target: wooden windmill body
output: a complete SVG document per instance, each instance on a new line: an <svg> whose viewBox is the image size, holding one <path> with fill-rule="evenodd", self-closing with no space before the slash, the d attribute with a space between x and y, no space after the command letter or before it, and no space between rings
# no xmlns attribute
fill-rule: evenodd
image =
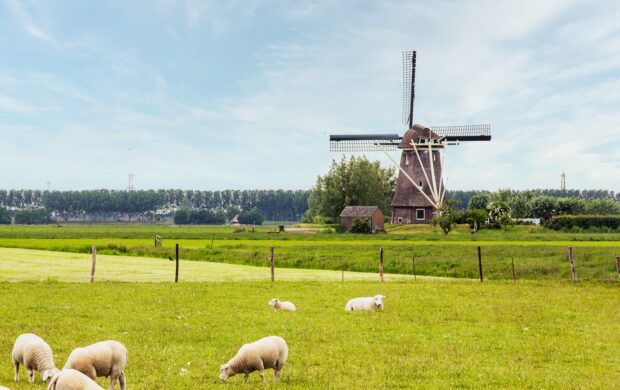
<svg viewBox="0 0 620 390"><path fill-rule="evenodd" d="M403 100L403 122L408 125L408 129L402 137L397 134L331 135L330 136L330 150L336 152L356 152L383 151L398 168L399 172L395 194L391 203L392 223L419 224L430 223L435 209L444 201L445 187L443 176L443 157L441 152L446 146L468 141L487 141L491 140L490 125L436 126L427 127L413 122L413 105L415 94L416 51L403 52L404 95ZM398 149L402 150L400 162L396 162L388 153Z"/></svg>

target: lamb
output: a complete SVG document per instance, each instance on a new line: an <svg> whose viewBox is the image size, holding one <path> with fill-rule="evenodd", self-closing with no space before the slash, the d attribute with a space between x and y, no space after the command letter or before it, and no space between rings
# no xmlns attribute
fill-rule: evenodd
<svg viewBox="0 0 620 390"><path fill-rule="evenodd" d="M371 297L354 298L348 301L345 307L345 311L363 311L382 310L384 306L383 299L386 297L382 295L375 295L377 296Z"/></svg>
<svg viewBox="0 0 620 390"><path fill-rule="evenodd" d="M258 370L263 382L266 383L264 371L266 369L273 368L275 373L274 382L279 379L288 356L288 346L283 338L276 336L268 336L252 343L243 345L239 350L236 355L225 364L220 366L220 380L225 381L230 377L240 373L244 373L244 378L243 383L246 383L251 372Z"/></svg>
<svg viewBox="0 0 620 390"><path fill-rule="evenodd" d="M72 369L67 369L65 368L53 377L48 385L47 390L103 390L103 388L94 381L79 371Z"/></svg>
<svg viewBox="0 0 620 390"><path fill-rule="evenodd" d="M72 351L64 367L77 370L81 372L94 381L99 376L109 376L111 380L108 390L113 390L117 380L120 382L120 389L125 390L126 384L124 370L128 360L128 352L124 345L113 340L99 342L82 348L77 348Z"/></svg>
<svg viewBox="0 0 620 390"><path fill-rule="evenodd" d="M277 298L273 298L275 299L271 299L268 303L275 311L296 311L296 307L293 303L288 301L282 302Z"/></svg>
<svg viewBox="0 0 620 390"><path fill-rule="evenodd" d="M18 336L14 344L12 352L12 357L15 372L14 379L17 383L20 364L24 365L28 372L28 378L30 383L34 383L34 371L38 371L42 375L42 379L45 381L52 377L59 372L55 365L52 351L49 345L43 339L36 335L31 333L26 333Z"/></svg>

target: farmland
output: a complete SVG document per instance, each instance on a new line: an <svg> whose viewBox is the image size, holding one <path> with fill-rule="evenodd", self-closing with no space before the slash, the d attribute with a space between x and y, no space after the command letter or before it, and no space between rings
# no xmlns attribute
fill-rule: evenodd
<svg viewBox="0 0 620 390"><path fill-rule="evenodd" d="M1 226L0 232L0 355L9 356L14 338L21 332L34 332L45 338L54 350L57 365L62 365L73 348L109 338L123 342L129 350L128 383L130 388L219 389L218 366L230 358L241 345L272 333L286 338L291 352L279 388L478 388L614 388L620 386L620 322L618 288L613 260L620 252L618 233L559 233L531 227L517 227L508 232L484 231L472 236L463 226L447 237L427 227L392 227L388 234L372 236L329 233L326 227L277 234L272 226L234 233L232 227L112 226ZM343 308L349 297L386 294L385 311L345 313ZM44 384L28 385L23 374L19 383L13 385L10 359L0 359L0 385L10 385L12 389L44 388ZM294 301L299 311L293 313L274 313L266 304L273 297ZM565 252L568 245L574 246L580 283L572 284ZM174 262L170 262L176 242L181 245L179 283L174 285ZM477 281L477 246L483 247L486 282ZM94 284L89 284L91 244L97 244L97 270ZM377 263L379 247L384 247L386 283L378 281ZM275 247L276 283L270 282L267 257L271 246ZM509 268L511 255L515 257L517 280L513 282ZM162 235L164 247L154 248L153 235ZM251 388L259 387L259 376L255 373L249 378ZM241 385L242 377L232 377L226 387ZM413 256L418 271L412 276ZM107 379L97 381L107 388Z"/></svg>
<svg viewBox="0 0 620 390"><path fill-rule="evenodd" d="M280 388L349 388L428 387L617 388L620 384L618 290L608 285L573 285L555 282L496 282L484 285L465 281L446 283L419 281L380 284L376 282L323 282L165 283L67 283L47 282L5 283L0 285L1 308L0 347L3 356L8 356L15 336L22 331L33 331L45 337L54 349L57 364L61 365L74 347L109 338L124 342L130 352L127 374L129 387L141 389L193 389L220 388L217 369L244 343L269 334L278 334L288 341L291 350ZM344 313L343 308L348 297L371 295L376 293L386 294L386 310L376 313ZM13 383L10 359L0 359L0 383L15 389L43 388L42 384ZM297 302L297 313L274 313L267 307L267 300L276 296ZM227 387L240 385L242 378L238 376L230 379ZM249 377L252 389L259 384L257 373ZM102 377L98 383L108 385Z"/></svg>
<svg viewBox="0 0 620 390"><path fill-rule="evenodd" d="M276 267L341 270L364 272L376 272L378 265L378 253L380 246L385 248L385 272L412 275L415 261L416 273L420 275L465 278L478 278L477 246L482 248L485 276L490 280L512 279L512 260L515 264L515 276L520 279L540 280L544 278L558 280L570 278L566 252L567 246L574 246L579 278L587 280L609 280L616 276L614 260L620 253L620 233L566 233L550 232L538 227L515 227L508 232L484 230L474 235L464 226L446 236L428 227L390 227L387 234L371 236L363 235L326 233L330 228L320 227L313 230L278 233L275 227L259 227L253 233L249 228L236 234L233 227L207 226L175 227L171 226L70 226L12 227L0 227L0 247L32 249L79 253L90 253L92 244L97 245L98 253L103 254L160 258L166 259L173 254L175 244L180 244L181 259L265 267L270 246L274 246L276 254ZM152 241L156 233L163 237L163 246L155 248Z"/></svg>

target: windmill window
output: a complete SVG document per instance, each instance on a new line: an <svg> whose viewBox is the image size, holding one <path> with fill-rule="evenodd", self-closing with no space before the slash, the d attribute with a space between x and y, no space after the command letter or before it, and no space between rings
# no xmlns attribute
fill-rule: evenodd
<svg viewBox="0 0 620 390"><path fill-rule="evenodd" d="M422 181L419 181L419 186L422 187L423 185Z"/></svg>
<svg viewBox="0 0 620 390"><path fill-rule="evenodd" d="M402 217L398 217L398 223L401 224L403 223L403 221Z"/></svg>
<svg viewBox="0 0 620 390"><path fill-rule="evenodd" d="M419 220L424 220L425 218L425 210L423 209L416 209L416 219Z"/></svg>

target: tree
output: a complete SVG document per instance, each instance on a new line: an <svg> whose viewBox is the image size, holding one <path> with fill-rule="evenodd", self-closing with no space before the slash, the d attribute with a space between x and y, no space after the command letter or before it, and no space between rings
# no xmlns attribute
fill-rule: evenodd
<svg viewBox="0 0 620 390"><path fill-rule="evenodd" d="M448 234L453 228L456 223L457 216L455 211L453 207L453 201L445 201L439 205L436 210L433 218L431 222L434 226L439 226L442 230L444 234Z"/></svg>
<svg viewBox="0 0 620 390"><path fill-rule="evenodd" d="M2 207L0 207L0 224L11 224L11 217L10 213L6 208Z"/></svg>
<svg viewBox="0 0 620 390"><path fill-rule="evenodd" d="M471 209L466 212L466 220L472 230L475 225L477 229L483 228L488 219L488 212L483 209Z"/></svg>
<svg viewBox="0 0 620 390"><path fill-rule="evenodd" d="M509 206L505 202L501 201L493 201L495 202L490 202L487 206L489 217L489 225L495 228L503 227L506 231L508 226L513 224L512 219L511 211Z"/></svg>
<svg viewBox="0 0 620 390"><path fill-rule="evenodd" d="M468 205L468 209L486 209L488 204L490 201L490 195L487 193L478 193L470 198Z"/></svg>
<svg viewBox="0 0 620 390"><path fill-rule="evenodd" d="M309 199L309 209L312 216L320 216L335 221L346 205L377 205L385 215L390 215L390 204L395 188L395 170L391 168L381 168L379 161L371 162L364 157L357 157L353 156L348 159L344 158L339 162L333 161L328 173L318 177L315 185L311 191Z"/></svg>
<svg viewBox="0 0 620 390"><path fill-rule="evenodd" d="M250 210L242 212L239 216L239 222L242 224L246 224L248 225L253 224L258 225L262 225L263 221L263 217L261 211L255 207Z"/></svg>
<svg viewBox="0 0 620 390"><path fill-rule="evenodd" d="M532 199L530 203L531 212L534 218L542 218L545 226L549 223L550 219L557 213L557 199L549 196L539 196Z"/></svg>

